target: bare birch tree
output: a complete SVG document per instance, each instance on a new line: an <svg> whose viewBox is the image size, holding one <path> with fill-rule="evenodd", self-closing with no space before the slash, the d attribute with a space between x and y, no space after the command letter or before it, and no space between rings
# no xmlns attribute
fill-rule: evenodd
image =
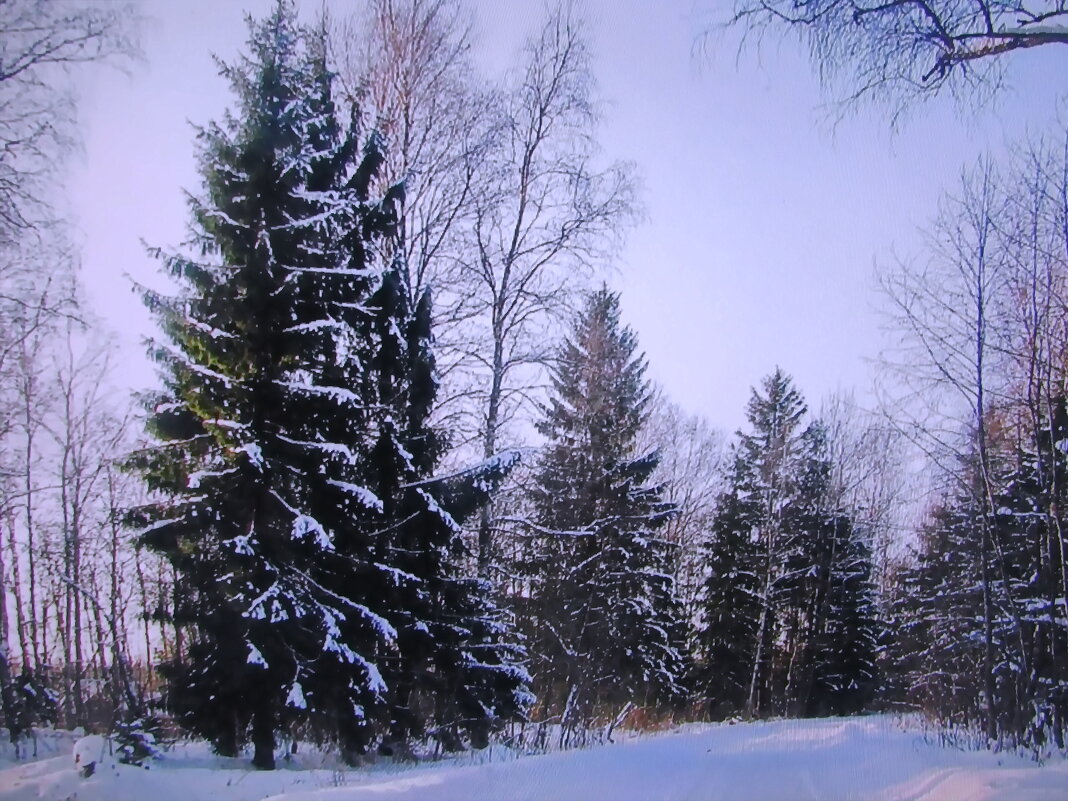
<svg viewBox="0 0 1068 801"><path fill-rule="evenodd" d="M654 399L645 428L642 432L640 452L658 450L661 459L650 481L664 484L664 497L676 504L677 512L664 526L663 537L675 545L677 557L673 566L677 597L683 607L685 618L692 621L696 615L701 588L706 578L706 558L701 546L711 528L717 507L717 499L727 488L728 450L727 439L722 431L714 428L701 416L689 414L676 404L666 399L661 391Z"/></svg>
<svg viewBox="0 0 1068 801"><path fill-rule="evenodd" d="M880 414L861 409L851 393L837 392L826 397L821 404L819 417L826 435L826 451L830 472L827 503L830 507L847 511L854 525L865 531L873 553L876 585L886 591L887 569L904 551L906 538L902 534L913 522L921 506L908 461L912 450L898 428Z"/></svg>
<svg viewBox="0 0 1068 801"><path fill-rule="evenodd" d="M134 38L137 16L132 6L115 3L99 4L42 0L6 0L0 4L0 244L6 244L26 230L52 218L48 197L64 154L77 139L75 128L76 107L68 78L70 69L90 62L121 62L137 51Z"/></svg>
<svg viewBox="0 0 1068 801"><path fill-rule="evenodd" d="M74 277L62 227L53 208L55 185L66 155L77 141L76 104L71 81L72 72L88 63L120 63L135 53L134 32L136 17L131 7L117 4L63 3L40 0L6 0L0 3L0 518L5 520L6 576L19 636L23 668L39 670L45 660L41 645L44 622L38 606L34 509L35 505L37 449L34 439L40 410L34 382L39 381L43 367L37 360L55 320L71 313ZM20 585L29 566L29 589ZM30 542L19 541L23 523ZM2 649L0 659L8 664L9 651Z"/></svg>
<svg viewBox="0 0 1068 801"><path fill-rule="evenodd" d="M885 363L905 392L897 397L894 418L906 422L903 430L940 466L943 474L958 480L960 493L970 496L979 514L974 557L981 587L983 610L983 690L987 736L996 738L994 613L997 603L1011 621L1011 636L1020 640L1019 657L1027 674L1028 650L1023 644L1021 609L1006 575L1004 548L992 526L997 489L991 427L994 412L1008 400L1004 353L997 343L1002 332L998 313L1006 288L1007 269L999 243L998 223L1005 216L1005 197L996 168L986 159L964 176L959 194L946 197L929 239L929 260L921 266L908 265L883 276L882 288L893 310L893 324L902 337L895 357Z"/></svg>
<svg viewBox="0 0 1068 801"><path fill-rule="evenodd" d="M885 104L895 118L912 104L945 92L960 100L988 98L1005 87L1006 55L1046 45L1068 44L1068 5L1062 0L888 0L736 0L725 24L743 29L747 37L762 38L768 31L794 35L808 48L822 82L837 92L847 108L865 100Z"/></svg>
<svg viewBox="0 0 1068 801"><path fill-rule="evenodd" d="M484 191L486 155L500 134L499 93L477 74L471 56L472 37L469 11L459 0L372 0L365 9L333 25L332 46L349 100L376 126L386 143L386 156L380 176L383 186L405 183L405 200L398 238L407 266L408 290L413 303L426 286L433 290L437 365L443 387L435 418L444 428L454 429L469 401L471 318L475 312L475 294L464 268L477 195Z"/></svg>
<svg viewBox="0 0 1068 801"><path fill-rule="evenodd" d="M558 327L572 310L572 303L620 242L621 234L636 215L635 183L630 165L618 162L598 168L595 132L598 119L588 45L582 25L568 5L552 9L540 30L527 42L515 79L504 100L503 134L486 158L487 188L478 194L468 256L462 268L475 294L475 323L481 331L468 355L477 365L477 430L482 453L488 459L502 446L510 425L523 417L535 397ZM492 522L487 509L480 524L478 550L480 570L484 575L492 559Z"/></svg>

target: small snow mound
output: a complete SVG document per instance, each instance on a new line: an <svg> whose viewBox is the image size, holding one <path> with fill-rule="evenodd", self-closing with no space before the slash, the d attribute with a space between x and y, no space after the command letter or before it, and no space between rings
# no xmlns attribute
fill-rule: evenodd
<svg viewBox="0 0 1068 801"><path fill-rule="evenodd" d="M81 772L82 776L87 777L92 775L97 765L108 754L108 744L105 737L98 735L86 735L75 742L73 750L74 767Z"/></svg>

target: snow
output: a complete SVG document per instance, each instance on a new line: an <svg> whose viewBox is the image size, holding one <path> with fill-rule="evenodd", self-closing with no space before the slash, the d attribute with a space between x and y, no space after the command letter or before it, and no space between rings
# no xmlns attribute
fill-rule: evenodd
<svg viewBox="0 0 1068 801"><path fill-rule="evenodd" d="M313 517L306 514L298 514L292 524L292 536L296 539L312 538L317 547L331 551L333 547L331 538L320 522Z"/></svg>
<svg viewBox="0 0 1068 801"><path fill-rule="evenodd" d="M349 464L354 464L358 461L355 454L347 445L336 443L320 442L294 439L281 434L277 434L278 439L295 446L304 447L327 453L338 454L344 457Z"/></svg>
<svg viewBox="0 0 1068 801"><path fill-rule="evenodd" d="M236 335L230 333L191 317L187 317L188 323L193 327L208 334L213 339L221 338L236 339Z"/></svg>
<svg viewBox="0 0 1068 801"><path fill-rule="evenodd" d="M1050 24L1027 24L1023 23L1018 27L1005 27L999 30L999 35L1014 36L1040 36L1061 37L1068 36L1068 25Z"/></svg>
<svg viewBox="0 0 1068 801"><path fill-rule="evenodd" d="M251 544L251 536L247 534L242 534L234 537L228 540L223 540L224 544L228 544L232 548L234 553L245 556L250 556L256 554Z"/></svg>
<svg viewBox="0 0 1068 801"><path fill-rule="evenodd" d="M171 358L186 368L200 375L217 380L228 387L233 385L233 381L227 376L192 360L186 353L171 345L165 342L163 343L156 343L159 348ZM219 421L211 421L219 425Z"/></svg>
<svg viewBox="0 0 1068 801"><path fill-rule="evenodd" d="M206 216L224 221L224 223L237 229L246 230L248 226L238 222L221 210L213 207L205 211Z"/></svg>
<svg viewBox="0 0 1068 801"><path fill-rule="evenodd" d="M1068 761L1054 759L1042 766L1016 755L963 751L936 746L914 725L908 728L890 716L687 726L666 734L633 737L617 732L626 741L588 749L524 757L500 746L445 761L399 766L386 760L362 769L342 769L333 757L302 747L292 762L279 761L279 771L250 771L248 760L212 757L203 744L182 744L146 769L117 764L107 756L91 778L79 778L69 754L0 769L0 801L57 801L76 797L80 801L319 801L441 801L445 799L585 799L589 801L650 801L780 799L907 799L911 801L1051 801L1068 797Z"/></svg>
<svg viewBox="0 0 1068 801"><path fill-rule="evenodd" d="M287 697L287 705L296 709L307 709L306 701L301 684L298 682L294 682Z"/></svg>
<svg viewBox="0 0 1068 801"><path fill-rule="evenodd" d="M272 624L290 619L289 613L280 603L279 598L288 598L277 581L275 581L262 593L249 603L247 610L241 614L247 618L257 620L269 620Z"/></svg>
<svg viewBox="0 0 1068 801"><path fill-rule="evenodd" d="M396 640L398 636L396 629L383 617L373 612L367 607L361 604L351 603L350 605L361 612L366 620L370 622L377 630L381 638L391 642Z"/></svg>
<svg viewBox="0 0 1068 801"><path fill-rule="evenodd" d="M293 381L275 380L275 384L287 389L312 395L325 396L331 397L340 402L356 402L361 400L357 394L344 387L325 385L308 385Z"/></svg>
<svg viewBox="0 0 1068 801"><path fill-rule="evenodd" d="M417 493L421 496L429 512L439 517L448 528L455 533L459 534L463 531L462 527L455 521L451 515L442 508L431 494L421 489L416 489Z"/></svg>
<svg viewBox="0 0 1068 801"><path fill-rule="evenodd" d="M285 332L290 333L308 332L320 330L328 328L336 328L342 325L336 321L331 319L321 319L313 321L294 325L285 329Z"/></svg>
<svg viewBox="0 0 1068 801"><path fill-rule="evenodd" d="M155 521L148 525L137 530L136 535L141 537L151 532L170 525L184 520L184 517L174 517Z"/></svg>
<svg viewBox="0 0 1068 801"><path fill-rule="evenodd" d="M420 584L422 579L411 573L383 563L373 562L375 568L389 574L394 585L399 587L410 584ZM416 630L427 631L426 627L420 621L416 625ZM422 625L421 629L418 627Z"/></svg>
<svg viewBox="0 0 1068 801"><path fill-rule="evenodd" d="M247 643L249 651L247 659L247 664L257 665L263 667L267 667L267 663L259 650L253 644Z"/></svg>
<svg viewBox="0 0 1068 801"><path fill-rule="evenodd" d="M376 275L376 271L372 269L352 269L329 267L317 268L305 267L287 266L286 269L292 272L299 273L319 273L337 276L360 277L371 277Z"/></svg>
<svg viewBox="0 0 1068 801"><path fill-rule="evenodd" d="M218 477L231 474L237 472L237 468L229 468L229 469L218 471L211 471L207 470L194 472L189 475L187 481L187 485L189 489L199 489L204 478L209 478Z"/></svg>
<svg viewBox="0 0 1068 801"><path fill-rule="evenodd" d="M262 469L264 461L261 445L254 443L246 443L237 449L237 451L246 453L251 463L256 466Z"/></svg>
<svg viewBox="0 0 1068 801"><path fill-rule="evenodd" d="M97 735L89 735L79 739L74 745L72 752L72 761L75 768L80 772L89 773L93 771L96 764L102 762L105 756L109 754L108 742L104 737Z"/></svg>
<svg viewBox="0 0 1068 801"><path fill-rule="evenodd" d="M367 488L348 482L330 479L328 479L327 483L343 490L347 493L353 496L363 505L367 508L381 512L384 508L384 502Z"/></svg>

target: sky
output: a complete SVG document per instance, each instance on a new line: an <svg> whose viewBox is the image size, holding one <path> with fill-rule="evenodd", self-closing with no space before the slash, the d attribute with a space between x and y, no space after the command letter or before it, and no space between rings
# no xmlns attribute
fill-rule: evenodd
<svg viewBox="0 0 1068 801"><path fill-rule="evenodd" d="M808 58L791 42L769 41L741 52L730 33L695 47L709 20L728 0L588 0L577 5L588 22L604 121L598 135L604 158L633 161L641 180L645 220L630 233L609 282L622 293L623 318L634 328L650 363L649 373L681 407L730 432L742 425L750 388L778 364L791 374L814 408L828 392L851 389L864 404L883 338L874 266L922 254L922 227L935 215L942 192L953 189L963 168L985 152L996 154L1053 125L1068 66L1068 48L1039 48L1012 58L1009 88L993 107L961 111L946 97L918 109L895 134L879 109L865 109L835 124ZM270 0L142 0L144 60L126 70L100 69L84 77L79 87L84 146L68 177L71 213L83 247L83 273L88 301L122 347L123 383L141 389L154 383L140 340L155 330L130 281L160 286L159 266L145 254L144 244L172 248L183 240L188 219L183 192L198 189L192 125L218 118L232 100L211 54L226 60L238 53L246 38L245 11L261 16ZM476 56L489 75L499 77L541 17L542 4L523 0L475 0ZM337 1L329 4L338 15L356 4ZM309 14L320 4L305 2Z"/></svg>

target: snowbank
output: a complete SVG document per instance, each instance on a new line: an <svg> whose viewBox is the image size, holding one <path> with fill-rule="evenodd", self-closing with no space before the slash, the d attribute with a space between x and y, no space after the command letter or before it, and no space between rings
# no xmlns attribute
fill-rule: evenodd
<svg viewBox="0 0 1068 801"><path fill-rule="evenodd" d="M903 730L891 717L864 718L689 726L675 732L592 749L515 759L476 764L486 753L454 761L399 767L380 765L364 770L339 770L324 763L321 756L303 755L303 761L270 773L250 771L245 761L213 758L202 745L181 749L147 770L104 762L94 777L78 778L69 755L0 770L0 801L64 801L75 796L80 801L330 801L441 801L459 799L626 801L633 798L644 801L804 799L876 799L910 801L1062 801L1068 797L1068 763L1060 760L1041 767L1018 756L958 751L931 745L920 732Z"/></svg>

